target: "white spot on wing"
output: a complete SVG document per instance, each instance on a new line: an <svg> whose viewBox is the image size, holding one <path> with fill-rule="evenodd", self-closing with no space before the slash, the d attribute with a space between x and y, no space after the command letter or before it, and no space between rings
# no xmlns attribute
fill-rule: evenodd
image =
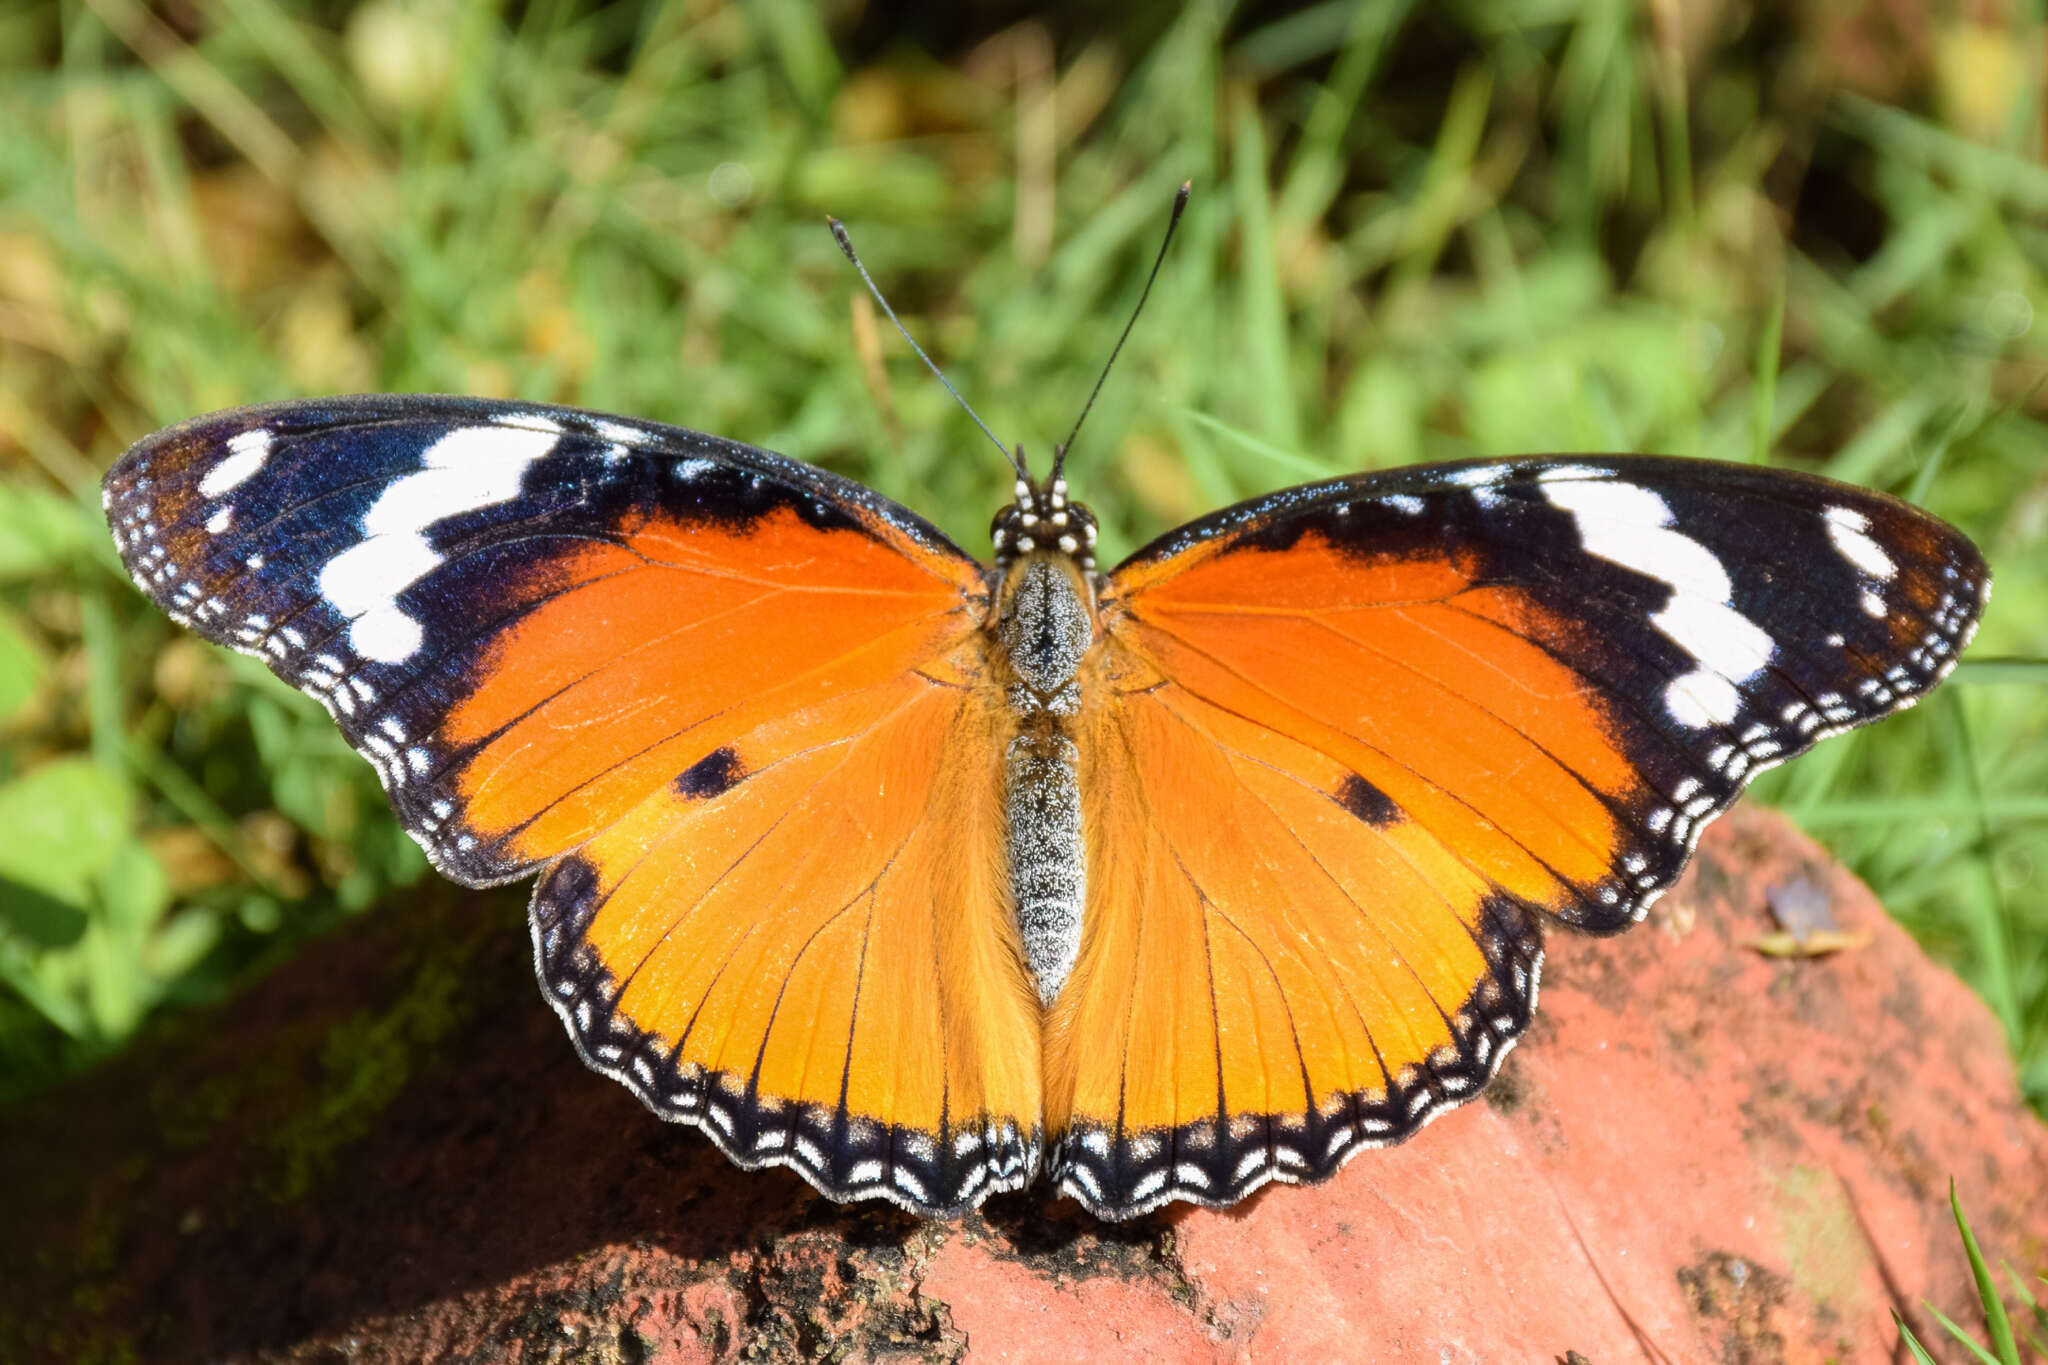
<svg viewBox="0 0 2048 1365"><path fill-rule="evenodd" d="M1577 481L1607 479L1614 477L1614 471L1586 465L1572 464L1562 464L1550 467L1537 475L1537 482L1542 483L1561 481Z"/></svg>
<svg viewBox="0 0 2048 1365"><path fill-rule="evenodd" d="M456 428L434 443L421 456L421 468L388 484L362 520L365 538L328 561L319 575L320 592L337 611L352 620L349 642L364 658L387 663L403 662L419 647L422 637L419 623L396 604L397 596L443 562L423 533L441 520L510 500L517 495L528 467L551 451L559 440L559 427L549 419L537 418L526 423ZM535 429L540 422L555 430Z"/></svg>
<svg viewBox="0 0 2048 1365"><path fill-rule="evenodd" d="M1468 488L1486 487L1508 478L1514 472L1512 466L1501 464L1483 464L1453 472L1445 476L1445 482L1457 486Z"/></svg>
<svg viewBox="0 0 2048 1365"><path fill-rule="evenodd" d="M1825 509L1823 515L1827 534L1836 551L1865 574L1880 580L1890 580L1896 573L1896 565L1887 553L1868 535L1869 521L1865 515L1850 508L1835 506Z"/></svg>
<svg viewBox="0 0 2048 1365"><path fill-rule="evenodd" d="M259 471L267 461L272 448L272 435L266 428L242 432L228 441L229 455L211 468L201 479L198 486L200 494L209 499L219 497L235 488Z"/></svg>
<svg viewBox="0 0 2048 1365"><path fill-rule="evenodd" d="M1732 606L1733 585L1724 566L1707 547L1673 528L1670 508L1655 492L1617 479L1580 480L1560 478L1542 483L1548 501L1572 514L1584 547L1591 554L1661 581L1674 590L1666 606L1650 618L1653 625L1696 660L1700 667L1672 681L1666 688L1666 708L1677 722L1694 729L1730 722L1740 710L1739 684L1767 667L1776 648L1769 635Z"/></svg>
<svg viewBox="0 0 2048 1365"><path fill-rule="evenodd" d="M405 536L371 536L335 556L322 569L318 583L322 594L339 613L352 619L349 638L354 649L366 658L383 662L399 662L410 656L422 641L418 623L395 604L397 595L441 563L441 558L418 533Z"/></svg>
<svg viewBox="0 0 2048 1365"><path fill-rule="evenodd" d="M502 426L560 435L565 428L554 418L542 413L520 410L514 410L493 415L492 421Z"/></svg>
<svg viewBox="0 0 2048 1365"><path fill-rule="evenodd" d="M1770 636L1727 603L1709 603L1680 593L1675 595L1669 605L1650 619L1656 626L1702 664L1705 670L1727 680L1748 679L1767 667L1775 649Z"/></svg>

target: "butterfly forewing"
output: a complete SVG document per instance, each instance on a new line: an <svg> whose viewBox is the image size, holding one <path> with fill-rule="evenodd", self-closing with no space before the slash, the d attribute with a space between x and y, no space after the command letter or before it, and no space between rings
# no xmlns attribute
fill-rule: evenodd
<svg viewBox="0 0 2048 1365"><path fill-rule="evenodd" d="M1264 1181L1320 1179L1359 1148L1394 1141L1475 1092L1528 1020L1540 957L1539 914L1599 932L1626 927L1678 876L1702 827L1760 770L1837 731L1896 710L1947 674L1981 610L1989 579L1975 548L1949 527L1891 498L1796 474L1668 458L1475 461L1309 485L1206 517L1139 552L1112 574L1104 608L1106 635L1082 728L1093 750L1091 823L1124 836L1091 848L1087 935L1073 981L1048 1023L1047 1099L1055 1178L1098 1212L1122 1217L1173 1198L1227 1204Z"/></svg>
<svg viewBox="0 0 2048 1365"><path fill-rule="evenodd" d="M444 398L381 396L271 405L217 414L144 440L110 472L104 491L116 543L135 580L168 612L212 639L251 654L323 702L381 775L401 818L445 872L473 885L520 875L574 841L576 830L530 832L527 822L595 778L647 790L669 777L631 766L629 745L657 737L614 722L599 743L587 727L573 740L583 768L535 761L565 748L584 717L570 704L670 700L655 688L635 693L644 663L703 682L709 698L647 723L684 731L727 703L740 684L817 664L909 618L955 612L974 567L920 519L850 482L772 454L695 433L548 407ZM880 598L846 591L870 568L892 575L904 612L877 612L816 643L796 631L792 655L769 658L779 632L742 629L797 597L834 606ZM757 557L773 575L773 540L836 537L839 559L762 583ZM526 719L554 722L555 742L536 749ZM545 773L573 790L508 790Z"/></svg>
<svg viewBox="0 0 2048 1365"><path fill-rule="evenodd" d="M699 1124L744 1164L786 1163L838 1198L880 1195L933 1212L1024 1181L1037 1164L1036 1034L995 875L1002 837L993 814L960 837L939 838L936 811L993 799L992 777L970 782L960 763L991 743L978 654L987 596L979 568L915 515L850 482L782 457L696 433L552 407L396 396L280 404L215 415L147 438L116 464L105 484L109 520L129 572L159 605L209 638L251 654L322 701L381 776L400 819L447 874L476 885L544 869L533 921L543 984L591 1064L623 1080L663 1115Z"/></svg>

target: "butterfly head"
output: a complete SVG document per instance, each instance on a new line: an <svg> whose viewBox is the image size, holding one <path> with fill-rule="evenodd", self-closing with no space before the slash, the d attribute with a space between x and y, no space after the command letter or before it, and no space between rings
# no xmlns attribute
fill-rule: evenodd
<svg viewBox="0 0 2048 1365"><path fill-rule="evenodd" d="M1021 448L1017 452L1018 475L1013 502L1002 507L991 521L991 536L998 568L1007 566L1020 557L1037 551L1058 553L1069 557L1083 572L1093 572L1098 520L1086 506L1070 501L1061 461L1057 459L1050 475L1042 481L1031 479Z"/></svg>

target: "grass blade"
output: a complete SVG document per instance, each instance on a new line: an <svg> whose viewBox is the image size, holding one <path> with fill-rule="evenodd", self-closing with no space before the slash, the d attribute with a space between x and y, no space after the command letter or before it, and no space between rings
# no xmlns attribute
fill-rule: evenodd
<svg viewBox="0 0 2048 1365"><path fill-rule="evenodd" d="M1773 440L1777 380L1781 362L1781 344L1786 298L1785 280L1780 276L1773 291L1771 306L1759 338L1757 350L1753 445L1750 462L1760 465L1768 464Z"/></svg>
<svg viewBox="0 0 2048 1365"><path fill-rule="evenodd" d="M1984 1259L1962 1207L1952 1178L1950 1185L1950 1204L1969 1261L1980 1299L1992 1345L2003 1365L2019 1365L2019 1357L2011 1326L1999 1296L1996 1284Z"/></svg>
<svg viewBox="0 0 2048 1365"><path fill-rule="evenodd" d="M1940 1365L1921 1344L1895 1309L1892 1316L1899 1333L1901 1341L1906 1345L1917 1365Z"/></svg>

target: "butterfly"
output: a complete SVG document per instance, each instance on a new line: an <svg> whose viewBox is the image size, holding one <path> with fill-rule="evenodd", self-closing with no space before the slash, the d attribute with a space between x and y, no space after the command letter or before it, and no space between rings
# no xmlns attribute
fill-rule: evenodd
<svg viewBox="0 0 2048 1365"><path fill-rule="evenodd" d="M938 1217L1044 1178L1099 1217L1124 1220L1174 1200L1223 1207L1271 1181L1310 1183L1477 1095L1532 1019L1547 927L1621 931L1677 880L1702 829L1761 770L1910 703L1949 673L1987 598L1987 566L1962 533L1893 497L1800 473L1685 458L1586 456L1457 461L1325 480L1242 502L1166 533L1105 572L1095 565L1096 521L1055 466L1039 478L1023 462L983 563L911 510L837 474L718 436L560 406L392 394L275 403L208 415L143 438L104 479L112 538L137 585L179 623L253 657L320 701L379 775L399 820L443 874L475 888L538 875L529 913L539 981L584 1061L748 1167L784 1165L838 1201L878 1197Z"/></svg>

